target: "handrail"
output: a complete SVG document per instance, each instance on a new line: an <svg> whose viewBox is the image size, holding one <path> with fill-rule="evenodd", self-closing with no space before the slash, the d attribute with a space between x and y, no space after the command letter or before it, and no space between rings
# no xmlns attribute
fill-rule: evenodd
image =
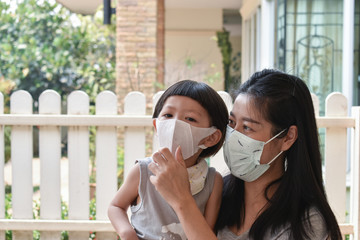
<svg viewBox="0 0 360 240"><path fill-rule="evenodd" d="M28 114L5 114L0 116L0 125L5 125L40 126L152 126L151 115L85 115L52 115L36 114L32 115Z"/></svg>
<svg viewBox="0 0 360 240"><path fill-rule="evenodd" d="M15 125L38 126L152 126L152 117L149 115L69 115L61 114L57 115L33 114L4 114L0 116L0 125ZM355 118L349 117L316 117L318 128L329 127L344 127L349 128L355 126Z"/></svg>
<svg viewBox="0 0 360 240"><path fill-rule="evenodd" d="M41 231L86 231L109 232L114 232L114 229L109 221L101 220L54 220L32 219L0 219L0 230L11 230L32 231L36 230Z"/></svg>
<svg viewBox="0 0 360 240"><path fill-rule="evenodd" d="M81 231L112 232L114 231L113 227L109 221L101 220L55 220L33 219L0 219L0 230L10 230L35 231L33 230L42 231ZM339 224L342 234L346 235L354 233L354 226L351 224Z"/></svg>
<svg viewBox="0 0 360 240"><path fill-rule="evenodd" d="M351 128L355 127L355 118L351 117L316 117L317 125L318 128L331 127L342 127Z"/></svg>

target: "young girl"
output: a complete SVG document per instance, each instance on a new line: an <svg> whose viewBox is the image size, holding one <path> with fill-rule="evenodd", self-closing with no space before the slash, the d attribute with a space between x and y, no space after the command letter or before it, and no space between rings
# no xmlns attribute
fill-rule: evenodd
<svg viewBox="0 0 360 240"><path fill-rule="evenodd" d="M214 155L222 146L228 121L228 112L225 104L217 92L204 83L188 80L184 80L173 85L166 90L160 98L154 110L153 121L159 140L160 146L166 155L182 155L188 172L191 193L199 209L209 226L213 229L216 221L221 201L222 184L223 184L221 175L207 165L205 158ZM109 206L108 213L109 219L122 240L139 239L164 239L186 239L179 220L172 208L159 194L149 179L152 174L148 168L148 164L153 162L153 158L149 157L138 161L132 169ZM130 205L132 215L130 224L127 214L127 210Z"/></svg>

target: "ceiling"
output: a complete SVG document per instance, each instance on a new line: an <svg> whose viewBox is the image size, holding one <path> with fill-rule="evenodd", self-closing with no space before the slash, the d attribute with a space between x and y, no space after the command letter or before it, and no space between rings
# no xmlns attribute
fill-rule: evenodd
<svg viewBox="0 0 360 240"><path fill-rule="evenodd" d="M185 0L164 0L165 4L165 8L212 8L233 9L239 9L242 5L243 0ZM87 15L91 15L95 13L97 9L103 2L103 0L56 0L56 1L60 3L71 11L77 13Z"/></svg>
<svg viewBox="0 0 360 240"><path fill-rule="evenodd" d="M242 5L243 0L191 0L164 0L165 2L165 7L168 8L213 8L232 9L240 9Z"/></svg>
<svg viewBox="0 0 360 240"><path fill-rule="evenodd" d="M61 4L65 7L69 9L71 11L75 13L77 13L85 15L91 15L95 13L97 9L103 2L103 0L75 0L77 1L69 0L56 0L57 2Z"/></svg>

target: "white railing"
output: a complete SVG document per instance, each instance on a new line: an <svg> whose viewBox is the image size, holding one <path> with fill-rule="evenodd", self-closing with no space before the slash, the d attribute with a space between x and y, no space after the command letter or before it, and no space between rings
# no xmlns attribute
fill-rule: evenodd
<svg viewBox="0 0 360 240"><path fill-rule="evenodd" d="M69 239L89 240L89 232L97 232L96 239L116 239L116 235L107 217L107 207L117 189L117 149L118 127L124 127L124 175L126 176L135 159L145 157L146 151L145 127L152 127L151 115L146 115L146 105L145 96L139 92L130 92L124 100L124 115L117 115L117 96L108 90L99 94L96 100L96 115L89 115L89 98L83 91L75 91L67 97L67 114L61 114L61 98L55 91L49 90L43 92L39 98L39 114L33 114L33 101L29 93L21 90L12 94L10 100L10 114L3 114L3 96L0 94L0 240L5 238L5 230L13 230L13 239L33 239L33 230L39 230L41 239L60 239L61 231L69 231ZM342 233L353 235L355 239L359 239L359 183L360 107L353 107L349 118L346 98L338 93L333 93L328 96L326 104L326 113L324 117L318 117L319 104L315 95L313 100L316 111L318 128L326 128L325 141L325 185L329 201L341 225ZM61 148L61 131L62 127L67 127L69 172L69 211L68 220L61 220L61 180L60 170ZM4 126L11 126L12 201L12 219L5 219L4 162ZM89 220L89 126L96 126L96 220ZM40 180L40 219L33 219L33 193L32 170L33 148L33 126L39 126L39 155L41 167ZM220 152L209 161L222 174L227 170ZM230 110L232 105L230 96L224 92L219 92ZM347 187L347 162L351 157L351 176ZM161 92L154 96L155 103ZM347 188L351 190L347 198ZM153 148L157 148L155 140ZM347 207L347 199L351 201ZM347 211L351 216L346 216Z"/></svg>

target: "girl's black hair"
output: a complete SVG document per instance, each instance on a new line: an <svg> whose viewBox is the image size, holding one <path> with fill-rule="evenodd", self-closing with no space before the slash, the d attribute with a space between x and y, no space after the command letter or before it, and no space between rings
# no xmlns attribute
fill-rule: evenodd
<svg viewBox="0 0 360 240"><path fill-rule="evenodd" d="M268 229L274 232L290 223L291 239L310 239L311 232L307 232L311 227L309 219L309 210L313 208L317 209L323 217L330 239L342 239L337 221L328 203L323 184L321 155L319 148L319 138L311 95L305 83L298 77L275 70L266 69L252 75L249 80L240 86L237 94L245 94L250 97L255 107L266 120L271 123L273 127L272 131L273 135L284 129L294 125L298 128L298 138L285 154L287 161L287 169L281 178L270 184L267 189L274 183L278 183L279 187L270 199L265 190L265 196L269 201L266 207L253 224L249 232L250 238L256 240L264 239L264 235ZM244 204L244 182L230 174L224 178L223 197L216 228L221 229L226 226L241 226L245 215Z"/></svg>
<svg viewBox="0 0 360 240"><path fill-rule="evenodd" d="M215 154L219 151L223 144L225 138L226 128L228 121L228 111L226 106L223 100L219 94L212 88L205 83L191 80L183 80L176 83L171 86L162 94L155 107L153 115L153 118L157 118L163 107L166 100L170 97L175 95L184 96L188 97L198 102L208 113L210 117L210 124L220 130L222 134L222 138L217 144L202 151L200 155L201 158L209 157Z"/></svg>

